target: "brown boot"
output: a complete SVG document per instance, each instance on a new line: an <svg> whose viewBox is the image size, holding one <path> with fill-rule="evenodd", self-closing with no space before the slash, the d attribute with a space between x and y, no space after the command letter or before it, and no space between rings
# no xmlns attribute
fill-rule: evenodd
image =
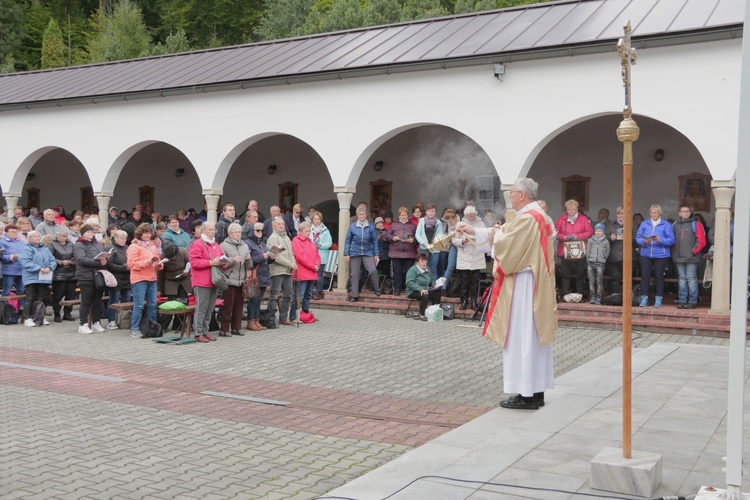
<svg viewBox="0 0 750 500"><path fill-rule="evenodd" d="M259 320L254 320L255 324L255 325L259 331L266 330L267 330L267 327L262 325L261 325Z"/></svg>
<svg viewBox="0 0 750 500"><path fill-rule="evenodd" d="M247 322L246 329L249 330L254 330L253 325L253 320L248 320Z"/></svg>
<svg viewBox="0 0 750 500"><path fill-rule="evenodd" d="M260 331L261 329L259 324L256 320L252 320L248 322L248 328L246 329L253 331Z"/></svg>

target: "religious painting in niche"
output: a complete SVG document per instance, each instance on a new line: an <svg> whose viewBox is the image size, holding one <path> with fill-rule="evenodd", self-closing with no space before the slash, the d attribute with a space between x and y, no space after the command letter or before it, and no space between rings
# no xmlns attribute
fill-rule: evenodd
<svg viewBox="0 0 750 500"><path fill-rule="evenodd" d="M589 205L589 189L590 177L584 177L577 175L565 178L562 178L562 193L563 211L565 210L564 203L572 199L576 200L579 204L579 208L588 213Z"/></svg>
<svg viewBox="0 0 750 500"><path fill-rule="evenodd" d="M298 183L286 182L279 185L279 206L283 214L284 213L291 212L294 205L297 204L298 196Z"/></svg>
<svg viewBox="0 0 750 500"><path fill-rule="evenodd" d="M689 204L693 212L711 212L711 195L710 188L711 176L698 173L692 173L684 176L679 176L679 200L681 204Z"/></svg>
<svg viewBox="0 0 750 500"><path fill-rule="evenodd" d="M31 207L38 207L41 211L40 200L40 190L37 188L28 188L27 191L26 202L26 206Z"/></svg>
<svg viewBox="0 0 750 500"><path fill-rule="evenodd" d="M94 196L92 187L88 186L81 189L81 210L85 213L92 214L95 206Z"/></svg>
<svg viewBox="0 0 750 500"><path fill-rule="evenodd" d="M392 210L391 205L392 181L388 181L382 179L370 182L371 189L370 198L370 204L371 210L379 214L379 216L383 212Z"/></svg>
<svg viewBox="0 0 750 500"><path fill-rule="evenodd" d="M145 186L139 187L139 194L138 199L140 204L142 204L145 210L149 208L153 209L155 208L154 201L154 194L155 188L146 184Z"/></svg>

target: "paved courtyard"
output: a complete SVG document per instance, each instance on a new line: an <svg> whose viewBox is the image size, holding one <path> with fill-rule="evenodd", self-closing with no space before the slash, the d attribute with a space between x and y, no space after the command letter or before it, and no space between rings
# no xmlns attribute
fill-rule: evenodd
<svg viewBox="0 0 750 500"><path fill-rule="evenodd" d="M118 331L89 335L78 334L74 323L66 322L41 328L0 326L0 410L5 424L0 431L4 451L0 456L0 497L14 498L316 498L494 409L502 395L500 347L481 337L475 324L458 320L436 324L407 320L400 316L321 310L318 323L258 332L202 345L160 345L130 338L128 332ZM554 347L557 377L621 346L620 332L578 328L562 328ZM726 339L635 332L633 345L640 348L663 342L726 346ZM248 397L269 400L271 404L248 401Z"/></svg>

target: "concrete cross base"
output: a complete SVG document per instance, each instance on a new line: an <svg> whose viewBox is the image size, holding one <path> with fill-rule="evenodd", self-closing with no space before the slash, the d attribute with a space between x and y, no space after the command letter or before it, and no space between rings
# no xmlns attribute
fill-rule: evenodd
<svg viewBox="0 0 750 500"><path fill-rule="evenodd" d="M632 458L627 459L623 457L622 449L614 448L604 448L591 462L591 477L590 484L592 488L602 490L645 497L651 497L662 480L662 456L658 454L632 451Z"/></svg>

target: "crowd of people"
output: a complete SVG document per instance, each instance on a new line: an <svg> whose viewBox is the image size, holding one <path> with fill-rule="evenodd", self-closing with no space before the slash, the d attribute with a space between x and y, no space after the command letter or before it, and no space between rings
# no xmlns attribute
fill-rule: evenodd
<svg viewBox="0 0 750 500"><path fill-rule="evenodd" d="M50 301L55 322L74 321L72 304L79 302L78 332L86 334L119 329L114 305L133 302L129 333L135 338L142 338L143 321L164 323L157 308L159 297L186 303L192 298L195 303L194 338L202 343L218 340L208 330L220 293L211 268L219 268L227 286L221 292L219 337L243 336L243 313L247 316L246 330L259 331L268 327L261 325L261 305L266 289L270 287L268 316L280 318L276 324L289 325L298 317L304 322L315 321L309 302L322 296L323 272L333 240L320 212L311 207L306 218L302 216L302 205L295 205L287 216L282 216L278 207L271 207L267 226L255 200L251 200L241 215L242 223L235 216L235 208L231 203L224 204L217 224L205 221L207 214L184 208L166 217L137 204L130 213L113 208L104 224L97 213L77 211L67 216L61 206L46 209L41 218L37 209L14 208L13 217L0 217L0 251L2 255L2 296L18 295L18 309L26 317L24 325L31 327L48 325L43 312ZM246 312L243 285L250 274L256 278L259 293L247 298ZM182 327L182 318L177 315L166 320L177 330ZM43 313L33 316L31 311L40 307ZM295 299L301 297L299 312Z"/></svg>
<svg viewBox="0 0 750 500"><path fill-rule="evenodd" d="M133 302L130 335L139 338L141 318L158 321L157 297L186 301L192 295L196 303L195 337L200 343L217 340L208 330L219 292L212 278L212 267L221 267L229 286L222 293L220 336L242 335L243 313L247 319L245 330L258 331L267 328L261 325L261 302L268 289L268 313L280 325L291 325L296 319L311 320L311 301L321 299L324 286L324 270L335 242L319 211L296 204L284 215L278 206L270 206L268 219L259 211L257 201L249 201L238 216L234 204L224 203L216 224L205 221L206 214L183 208L168 217L137 205L129 212L112 207L107 222L100 221L98 214L76 211L68 215L60 205L40 212L34 208L15 207L13 214L0 217L0 251L2 255L2 295L20 294L19 309L50 296L54 321L73 321L71 301L80 298L79 333L91 333L118 328L113 304ZM391 280L391 294L420 300L418 319L424 320L428 302L439 303L445 293L461 298L459 309L478 308L481 276L491 273L489 248L482 247L468 231L456 231L458 224L476 229L498 227L506 222L489 211L480 214L472 200L461 209L445 208L439 216L436 205L417 202L411 208L399 207L395 215L383 207L377 212L369 212L366 202L359 205L347 231L342 254L351 274L349 302L358 302L363 276L369 276L375 296L383 293L382 275ZM609 219L609 210L601 208L595 221L587 216L574 200L567 200L564 213L554 221L558 299L574 291L587 297L592 304L600 304L604 294L604 276L611 276L611 292L621 294L624 224L622 207L617 207L614 220ZM678 307L690 309L698 305L698 267L708 251L711 235L700 215L694 215L689 205L682 204L676 221L664 219L660 205L651 205L647 221L636 213L633 228L634 255L642 281L640 307L650 305L647 281L653 275L655 283L654 307L662 307L665 286L664 279L671 268L678 277ZM242 285L250 272L257 278L261 296L248 299L245 311ZM47 320L35 320L27 313L26 326L43 326ZM173 327L180 328L181 318L175 317ZM105 292L108 298L106 309L101 304ZM545 202L538 200L540 208L547 210ZM111 277L104 285L102 276Z"/></svg>

